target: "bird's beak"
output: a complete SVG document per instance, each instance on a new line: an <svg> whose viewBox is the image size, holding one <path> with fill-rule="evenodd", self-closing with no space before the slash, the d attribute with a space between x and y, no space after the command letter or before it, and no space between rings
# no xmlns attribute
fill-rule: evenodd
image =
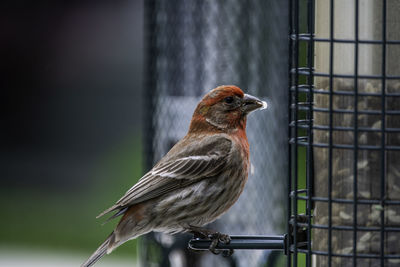
<svg viewBox="0 0 400 267"><path fill-rule="evenodd" d="M243 112L248 113L260 108L264 109L267 108L267 104L265 101L261 101L261 100L253 96L246 94L245 94L242 101L243 101L242 108Z"/></svg>

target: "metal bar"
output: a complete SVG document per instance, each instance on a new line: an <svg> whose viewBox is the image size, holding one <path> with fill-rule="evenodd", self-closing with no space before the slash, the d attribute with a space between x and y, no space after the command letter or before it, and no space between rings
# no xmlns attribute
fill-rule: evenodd
<svg viewBox="0 0 400 267"><path fill-rule="evenodd" d="M306 120L308 124L308 130L307 128L309 146L307 146L306 167L306 188L308 189L307 194L308 198L306 204L306 215L308 216L307 239L307 249L308 253L306 255L306 266L311 266L312 262L311 255L311 247L312 229L311 225L312 211L312 201L311 199L313 192L313 149L312 145L313 141L313 93L311 89L307 94L307 98L306 103L308 106L307 116ZM308 43L307 60L307 67L310 71L314 69L314 45L313 41L314 25L314 0L308 0L307 5L307 32L310 34L311 42ZM313 87L313 77L312 73L307 77L309 89Z"/></svg>
<svg viewBox="0 0 400 267"><path fill-rule="evenodd" d="M232 241L228 244L219 243L216 248L219 249L245 249L249 250L251 249L274 250L280 250L284 251L286 247L286 239L284 235L279 235L275 236L230 236ZM189 242L189 248L197 250L208 250L211 244L212 240L200 239L191 239Z"/></svg>
<svg viewBox="0 0 400 267"><path fill-rule="evenodd" d="M331 78L329 77L338 78L346 78L353 79L355 75L347 74L337 74L331 73L333 74L328 73L318 72L313 71L313 76L324 77ZM384 76L378 75L363 75L359 74L357 78L364 79L380 79L384 78L389 79L396 79L394 80L400 79L400 76L394 75L387 75L383 77ZM307 67L302 67L300 68L291 70L292 73L297 71L300 75L308 76L310 72Z"/></svg>
<svg viewBox="0 0 400 267"><path fill-rule="evenodd" d="M378 199L359 199L357 200L358 204L368 204L366 205L373 204L380 204L382 200ZM354 200L350 199L334 198L333 198L330 200L334 203L345 203L352 204ZM385 204L388 205L400 205L400 200L385 200ZM317 202L317 201L322 202L328 202L328 198L320 197L312 197L312 201ZM308 198L308 196L299 196L296 198L303 200L307 200Z"/></svg>
<svg viewBox="0 0 400 267"><path fill-rule="evenodd" d="M377 111L371 110L359 110L358 113L361 114L377 115L381 115L383 112L384 111L380 111L376 110ZM337 113L344 113L353 114L354 112L353 110L339 109L332 109L332 112ZM400 111L398 110L388 110L384 112L386 113L384 114L393 115L400 115ZM314 111L323 112L330 112L330 110L325 108L313 108Z"/></svg>
<svg viewBox="0 0 400 267"><path fill-rule="evenodd" d="M357 254L357 258L361 258L380 259L381 257L380 255L376 254ZM350 258L354 256L351 254L333 253L332 252L332 256L337 257L341 257ZM386 255L382 258L387 259L400 259L400 255L398 254L389 254L391 255ZM312 254L319 255L327 256L329 252L323 251L314 250L313 249ZM304 253L308 252L306 251L308 250L300 249L299 248L299 252ZM382 267L385 267L383 266L379 265Z"/></svg>
<svg viewBox="0 0 400 267"><path fill-rule="evenodd" d="M292 211L292 199L290 198L292 183L292 148L291 144L288 144L288 156L289 160L288 164L289 168L288 173L288 179L287 196L288 194L287 203L287 213L286 232L290 234L290 219ZM293 85L292 84L292 75L290 71L292 67L293 58L292 57L293 41L289 38L289 54L288 58L289 60L288 64L289 88L288 94L289 96L288 101L288 105L289 123L292 118L291 110L290 108L292 103L292 97L290 89ZM293 14L292 10L293 6L292 0L288 0L289 4L288 3L289 9L289 35L293 34L292 33L293 25ZM287 253L286 266L291 267L291 253L287 249ZM290 246L290 238L287 238L286 243L286 247L289 248ZM291 129L289 125L288 132L291 138Z"/></svg>
<svg viewBox="0 0 400 267"><path fill-rule="evenodd" d="M327 229L331 228L333 230L341 230L352 231L354 230L353 226L338 225L329 227L330 226L325 225L315 224L311 224L312 228L325 229ZM360 226L356 228L359 231L381 231L381 228L377 226L378 227L373 227L369 226L363 227ZM392 227L385 227L384 232L400 232L400 228ZM297 223L298 226L303 227L307 227L308 225L308 223Z"/></svg>
<svg viewBox="0 0 400 267"><path fill-rule="evenodd" d="M358 197L358 78L357 80L358 72L358 40L359 36L358 32L359 16L359 4L358 0L355 0L355 39L354 62L354 116L354 129L353 133L354 137L353 165L353 255L352 259L353 263L353 267L357 267L357 215L358 205L357 201Z"/></svg>
<svg viewBox="0 0 400 267"><path fill-rule="evenodd" d="M144 140L144 155L146 156L144 162L144 171L146 172L151 169L154 163L153 141L154 135L154 129L153 120L155 91L157 78L156 65L157 52L156 45L156 36L155 32L156 24L156 18L155 9L156 1L150 0L145 2L144 9L146 13L144 17L145 19L144 23L146 36L145 40L146 42L145 65L145 72L146 70L144 88L146 89L144 92L144 99L146 107L146 112L143 112L144 126L143 138Z"/></svg>
<svg viewBox="0 0 400 267"><path fill-rule="evenodd" d="M381 129L377 128L359 127L357 128L358 132L381 132ZM333 130L338 131L354 131L355 129L354 127L336 126L335 127L334 125ZM313 124L313 129L318 130L325 131L329 130L329 127L322 125ZM390 133L398 133L400 132L400 128L385 128L385 132ZM298 128L308 128L308 125L298 125ZM292 123L289 127L293 127Z"/></svg>
<svg viewBox="0 0 400 267"><path fill-rule="evenodd" d="M334 56L334 45L333 41L334 35L334 0L330 0L330 53L329 58L330 56L329 69L329 111L330 109L329 116L329 132L328 161L329 159L328 168L328 226L329 224L328 233L328 267L331 267L332 263L332 200L331 202L332 196L332 176L333 146L332 147L333 141L333 133L332 129L333 125L333 93L332 95L333 89L333 78Z"/></svg>
<svg viewBox="0 0 400 267"><path fill-rule="evenodd" d="M381 97L381 93L365 92L358 92L358 96L370 96ZM346 91L336 90L332 93L335 95L354 95L354 91ZM312 92L315 94L329 94L329 91L328 91L321 89L314 89L314 87L312 87ZM299 92L303 92L307 93L310 91L308 85L299 85L298 88L299 88ZM386 93L386 97L400 97L400 93ZM293 86L291 89L292 93L295 89ZM359 77L358 75L357 78ZM355 78L357 77L352 77Z"/></svg>
<svg viewBox="0 0 400 267"><path fill-rule="evenodd" d="M385 260L384 262L385 251L384 247L385 241L385 213L384 209L385 205L385 186L386 164L386 153L385 148L386 142L385 129L386 125L385 121L386 117L385 113L386 105L385 93L386 89L386 78L385 80L386 72L386 0L383 0L382 13L382 67L381 65L382 77L381 81L382 83L382 89L381 108L382 112L381 119L381 175L381 193L381 208L382 206L380 217L381 224L380 239L380 265L384 267Z"/></svg>
<svg viewBox="0 0 400 267"><path fill-rule="evenodd" d="M299 35L298 39L295 35L290 35L290 38L294 40L305 41L310 42L311 38L309 34L299 34ZM382 41L376 40L368 40L358 39L357 43L364 44L374 44L378 45L383 43ZM356 40L350 39L341 39L333 38L332 42L337 43L356 43ZM314 43L315 42L329 42L332 40L328 38L315 38L314 35L312 39ZM387 39L386 44L400 44L400 40L388 40Z"/></svg>
<svg viewBox="0 0 400 267"><path fill-rule="evenodd" d="M293 242L294 246L293 253L293 265L296 266L298 265L298 261L297 234L298 229L297 225L298 205L297 195L298 185L298 139L297 141L298 133L298 129L297 125L298 117L298 110L297 107L294 111L294 121L295 125L294 130L294 136L295 140L294 147L294 157L293 161L294 167L294 172L293 176L294 180L294 195L293 202L294 200L293 209L293 219L294 223L293 228ZM299 83L299 42L295 41L294 44L294 51L293 55L294 59L294 64L296 69L294 79L295 86L297 87ZM299 16L299 1L295 1L294 10L294 26L295 34L298 35L299 33L299 23L300 25ZM298 107L297 103L299 102L299 97L298 92L296 89L294 100L294 104Z"/></svg>
<svg viewBox="0 0 400 267"><path fill-rule="evenodd" d="M354 145L338 144L332 144L332 146L328 143L329 144L321 143L317 143L313 142L313 147L322 147L329 148L329 147L341 149L354 149ZM360 150L381 150L382 147L379 145L359 145L358 148ZM400 146L385 145L385 150L389 151L391 150L395 151L399 151L400 150ZM294 142L293 138L289 140L289 143L293 143L297 142L297 145L303 146L307 146L310 144L307 142L303 142L299 140L295 141Z"/></svg>

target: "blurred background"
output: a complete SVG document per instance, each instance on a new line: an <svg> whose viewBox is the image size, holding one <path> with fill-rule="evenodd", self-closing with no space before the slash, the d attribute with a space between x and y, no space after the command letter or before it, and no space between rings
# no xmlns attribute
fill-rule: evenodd
<svg viewBox="0 0 400 267"><path fill-rule="evenodd" d="M245 91L268 101L268 112L256 112L250 116L248 123L248 135L251 148L252 171L246 189L236 205L210 228L231 234L284 234L288 157L286 148L288 137L287 93L288 61L288 1L247 0L215 1L116 0L109 3L84 1L75 2L51 1L23 2L3 1L0 8L2 88L1 137L0 201L2 216L0 223L0 266L78 266L90 255L112 230L116 221L101 226L102 220L96 220L95 216L115 202L128 189L186 133L191 114L203 93L221 84L236 84ZM285 263L281 254L268 251L237 251L229 260L209 253L189 253L186 248L190 235L170 236L155 234L127 243L99 262L99 266L280 266Z"/></svg>
<svg viewBox="0 0 400 267"><path fill-rule="evenodd" d="M250 145L250 158L252 165L252 170L245 188L237 203L224 215L212 224L208 228L235 235L283 234L285 222L286 188L288 164L287 142L288 138L288 41L287 37L289 8L287 1L243 0L218 1L184 0L166 1L160 0L145 1L146 56L146 74L145 109L145 168L149 169L181 138L185 135L192 114L196 104L207 91L221 84L235 84L248 93L268 101L268 110L255 112L249 116L246 130ZM210 253L191 253L186 249L190 235L179 235L169 236L157 233L141 239L140 251L141 265L146 266L280 266L284 263L282 254L268 250L236 250L232 258L216 257Z"/></svg>
<svg viewBox="0 0 400 267"><path fill-rule="evenodd" d="M0 191L1 218L0 223L0 266L62 266L79 266L112 230L114 223L103 225L94 217L114 202L139 178L142 172L142 135L143 47L143 4L141 0L91 1L40 1L4 1L0 4L1 52L1 100L2 104L0 140L1 144ZM136 241L127 244L101 262L105 266L132 265L136 256Z"/></svg>

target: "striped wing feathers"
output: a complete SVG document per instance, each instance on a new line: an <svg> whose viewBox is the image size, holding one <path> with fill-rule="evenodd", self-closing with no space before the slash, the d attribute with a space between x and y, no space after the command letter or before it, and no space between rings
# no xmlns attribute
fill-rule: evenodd
<svg viewBox="0 0 400 267"><path fill-rule="evenodd" d="M115 205L106 210L96 217L98 218L114 210L121 210L131 205L155 198L173 191L187 186L200 180L217 175L225 164L231 148L231 141L222 137L213 139L209 145L201 146L212 150L198 151L186 151L180 156L168 159L168 155L162 160L150 171L141 178L133 187L129 189L121 199L117 201Z"/></svg>

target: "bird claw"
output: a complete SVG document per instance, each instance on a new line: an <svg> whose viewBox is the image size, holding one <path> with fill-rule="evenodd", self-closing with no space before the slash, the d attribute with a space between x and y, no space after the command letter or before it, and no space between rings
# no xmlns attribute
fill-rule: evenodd
<svg viewBox="0 0 400 267"><path fill-rule="evenodd" d="M217 247L220 242L224 244L228 244L232 241L229 235L220 233L218 232L214 232L210 230L193 226L189 226L191 227L187 229L194 235L194 238L207 239L211 240L211 243L209 247L209 251L214 254L217 255L221 254L225 257L231 256L234 252L234 250L232 249L217 249Z"/></svg>
<svg viewBox="0 0 400 267"><path fill-rule="evenodd" d="M220 242L224 244L229 244L231 240L230 236L226 234L222 234L218 232L208 235L208 238L212 240L211 244L209 248L209 251L216 255L219 255L222 251L222 255L225 257L231 256L233 254L234 250L232 249L216 249L219 243Z"/></svg>
<svg viewBox="0 0 400 267"><path fill-rule="evenodd" d="M226 234L218 233L220 232L216 232L211 234L210 235L209 233L208 238L212 240L216 240L218 245L218 242L220 242L224 244L229 244L231 240L230 236Z"/></svg>
<svg viewBox="0 0 400 267"><path fill-rule="evenodd" d="M227 250L223 250L222 252L222 256L225 257L229 257L233 255L234 251L234 249L229 249Z"/></svg>

